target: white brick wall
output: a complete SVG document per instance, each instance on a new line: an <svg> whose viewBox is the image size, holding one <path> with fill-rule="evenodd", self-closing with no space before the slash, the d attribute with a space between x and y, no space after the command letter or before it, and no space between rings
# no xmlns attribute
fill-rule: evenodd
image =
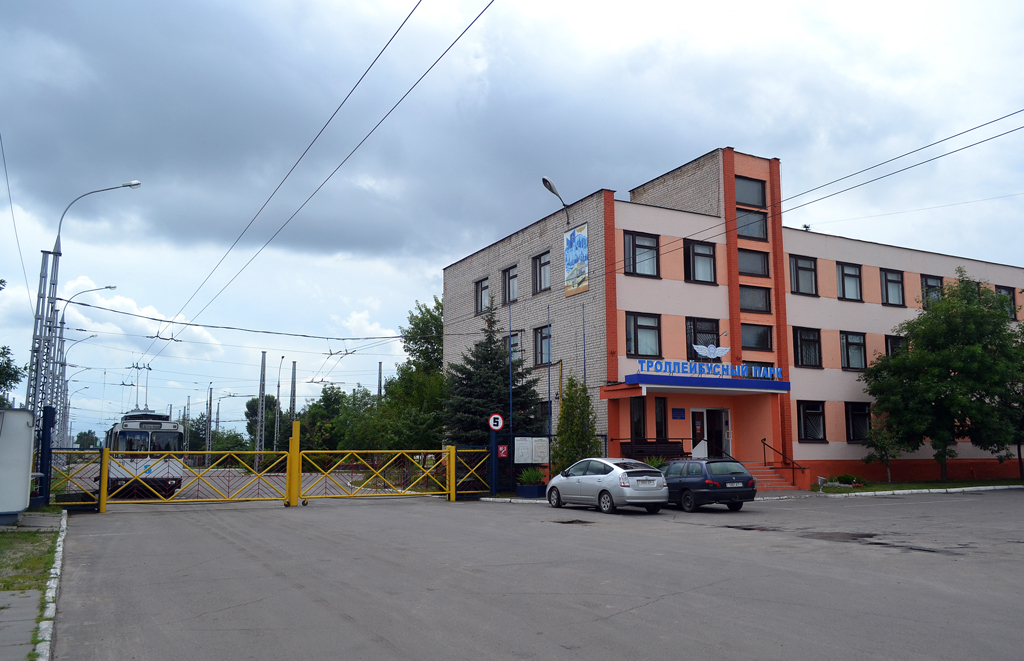
<svg viewBox="0 0 1024 661"><path fill-rule="evenodd" d="M722 216L722 192L721 183L722 161L722 149L717 149L630 191L630 202L718 216Z"/></svg>
<svg viewBox="0 0 1024 661"><path fill-rule="evenodd" d="M461 362L461 358L481 336L482 318L475 314L474 283L485 277L489 279L490 294L495 305L500 328L508 333L510 307L513 331L521 331L521 346L528 368L534 365L534 330L547 324L549 307L552 330L552 365L550 369L553 417L552 433L557 426L559 381L559 366L563 383L571 375L583 380L584 310L585 305L587 383L598 418L598 433L607 434L607 405L599 398L599 388L606 383L607 350L605 316L604 199L604 190L598 192L569 206L570 225L566 224L566 212L561 210L445 268L444 273L444 361L446 365ZM566 298L564 291L564 232L588 223L589 271L589 290ZM551 253L551 289L533 295L532 258L546 251ZM518 266L518 300L509 306L502 305L502 271L514 265ZM548 399L548 367L537 367L533 374L541 378L538 390L543 400Z"/></svg>

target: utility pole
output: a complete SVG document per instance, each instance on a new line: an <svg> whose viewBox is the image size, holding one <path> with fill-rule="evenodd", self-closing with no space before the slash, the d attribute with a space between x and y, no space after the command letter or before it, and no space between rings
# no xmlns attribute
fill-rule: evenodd
<svg viewBox="0 0 1024 661"><path fill-rule="evenodd" d="M190 423L189 419L190 415L190 395L188 395L185 409L183 413L184 441L183 451L188 452L189 450L190 428Z"/></svg>
<svg viewBox="0 0 1024 661"><path fill-rule="evenodd" d="M280 411L281 413L280 398L281 370L285 356L282 356L279 365L279 371L278 375L276 396L275 403L275 431L273 449L276 453L278 445L278 440L280 428Z"/></svg>
<svg viewBox="0 0 1024 661"><path fill-rule="evenodd" d="M207 452L212 451L212 435L211 431L212 413L212 382L208 391L206 418L205 427L205 435L206 437L205 448Z"/></svg>
<svg viewBox="0 0 1024 661"><path fill-rule="evenodd" d="M296 361L292 361L291 385L290 408L290 423L294 423L295 418L296 396Z"/></svg>
<svg viewBox="0 0 1024 661"><path fill-rule="evenodd" d="M377 408L379 409L380 404L382 396L382 361L379 361L378 366L378 385Z"/></svg>
<svg viewBox="0 0 1024 661"><path fill-rule="evenodd" d="M265 413L265 387L266 351L262 351L258 404L257 427L256 431L255 451L260 452L264 451Z"/></svg>
<svg viewBox="0 0 1024 661"><path fill-rule="evenodd" d="M219 408L220 410L220 401L218 400L217 404L216 419L215 428L218 434L220 432L219 421L220 413Z"/></svg>

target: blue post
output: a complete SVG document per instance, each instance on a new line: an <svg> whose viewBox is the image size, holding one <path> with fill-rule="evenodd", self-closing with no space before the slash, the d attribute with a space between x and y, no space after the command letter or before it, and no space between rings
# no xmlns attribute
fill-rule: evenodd
<svg viewBox="0 0 1024 661"><path fill-rule="evenodd" d="M41 433L40 456L39 460L40 466L40 471L43 475L39 482L41 496L45 505L51 505L50 496L52 473L52 429L55 423L55 408L51 406L44 406Z"/></svg>
<svg viewBox="0 0 1024 661"><path fill-rule="evenodd" d="M495 496L497 491L498 463L497 432L491 428L490 433L490 495Z"/></svg>

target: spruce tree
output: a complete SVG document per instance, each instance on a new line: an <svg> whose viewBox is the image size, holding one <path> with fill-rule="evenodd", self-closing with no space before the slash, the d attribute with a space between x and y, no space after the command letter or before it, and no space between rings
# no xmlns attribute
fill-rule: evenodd
<svg viewBox="0 0 1024 661"><path fill-rule="evenodd" d="M596 456L600 453L600 442L596 435L596 417L589 394L583 383L570 376L562 394L557 429L557 441L553 444L551 454L551 465L553 473L561 471L580 459Z"/></svg>
<svg viewBox="0 0 1024 661"><path fill-rule="evenodd" d="M483 316L483 336L464 357L461 363L450 365L448 375L448 395L446 407L446 429L449 443L457 445L486 445L489 441L488 416L499 413L507 420L503 434L509 431L509 415L510 355L505 347L493 305ZM512 431L516 434L544 434L543 424L537 414L541 400L536 390L539 379L528 374L521 357L512 361Z"/></svg>

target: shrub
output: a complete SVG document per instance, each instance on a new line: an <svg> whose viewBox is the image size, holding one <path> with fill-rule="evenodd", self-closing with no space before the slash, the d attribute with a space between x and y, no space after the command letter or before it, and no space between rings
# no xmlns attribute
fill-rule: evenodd
<svg viewBox="0 0 1024 661"><path fill-rule="evenodd" d="M667 462L664 456L650 456L645 459L644 462L654 468L658 469Z"/></svg>
<svg viewBox="0 0 1024 661"><path fill-rule="evenodd" d="M521 471L519 475L519 483L523 485L539 485L544 483L544 473L539 468L531 467Z"/></svg>

